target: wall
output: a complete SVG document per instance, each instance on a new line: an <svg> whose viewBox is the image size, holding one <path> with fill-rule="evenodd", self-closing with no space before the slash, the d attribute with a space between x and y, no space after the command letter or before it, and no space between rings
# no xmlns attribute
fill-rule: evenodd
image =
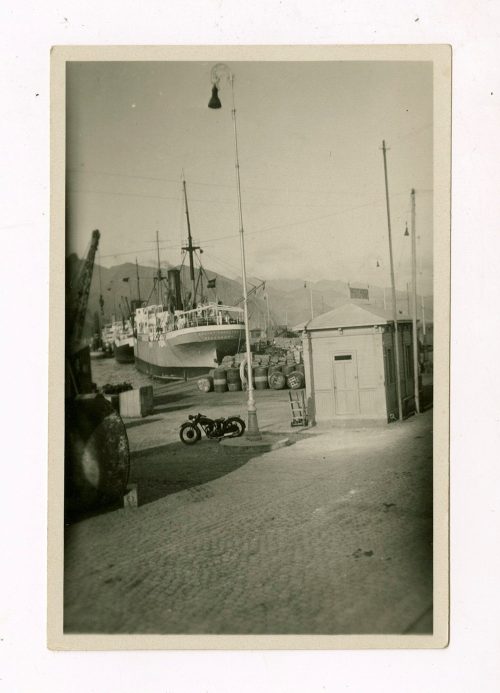
<svg viewBox="0 0 500 693"><path fill-rule="evenodd" d="M412 324L405 323L398 326L398 336L400 359L400 373L401 395L403 402L403 416L415 411L412 340ZM384 375L386 384L388 417L395 419L399 415L395 377L396 369L396 357L394 349L394 335L392 326L386 326L383 337L384 359ZM392 369L390 365L391 357L393 361ZM388 355L389 349L393 357Z"/></svg>
<svg viewBox="0 0 500 693"><path fill-rule="evenodd" d="M386 398L384 383L384 372L381 329L370 327L344 329L341 334L336 330L314 331L310 333L311 352L309 357L311 361L310 369L306 366L306 381L308 385L308 397L314 398L315 419L318 423L350 419L374 419L387 420ZM353 362L357 380L356 397L357 401L356 412L348 414L340 413L338 405L339 401L335 388L334 375L334 355L343 353L352 353L354 357ZM305 361L308 356L308 350L304 344Z"/></svg>

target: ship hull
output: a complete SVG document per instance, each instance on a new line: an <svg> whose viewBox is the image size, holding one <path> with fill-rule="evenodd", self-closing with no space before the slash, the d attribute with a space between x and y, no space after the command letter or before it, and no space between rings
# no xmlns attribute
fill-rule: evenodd
<svg viewBox="0 0 500 693"><path fill-rule="evenodd" d="M244 326L208 326L169 332L159 340L149 341L140 337L136 340L135 349L135 362L138 370L148 375L185 378L194 377L205 374L211 369L216 367L225 355L232 355L244 348Z"/></svg>
<svg viewBox="0 0 500 693"><path fill-rule="evenodd" d="M127 364L134 363L135 359L134 346L130 344L125 344L117 345L115 342L113 349L114 357L117 363L123 364Z"/></svg>

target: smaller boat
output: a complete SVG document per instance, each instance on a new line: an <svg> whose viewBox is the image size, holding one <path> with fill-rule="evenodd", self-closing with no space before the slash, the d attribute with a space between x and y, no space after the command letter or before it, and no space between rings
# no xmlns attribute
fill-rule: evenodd
<svg viewBox="0 0 500 693"><path fill-rule="evenodd" d="M135 339L133 325L133 320L129 319L115 323L115 327L113 345L113 353L116 361L121 364L134 363L135 359L134 352Z"/></svg>

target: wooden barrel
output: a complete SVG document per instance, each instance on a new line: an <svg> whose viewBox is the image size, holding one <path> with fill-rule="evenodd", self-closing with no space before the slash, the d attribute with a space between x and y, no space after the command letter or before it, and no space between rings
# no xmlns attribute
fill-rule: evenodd
<svg viewBox="0 0 500 693"><path fill-rule="evenodd" d="M213 390L213 380L214 379L209 376L204 376L200 378L199 378L197 382L197 386L199 391L202 392L207 393Z"/></svg>
<svg viewBox="0 0 500 693"><path fill-rule="evenodd" d="M272 374L270 373L273 372L282 372L282 366L277 364L273 364L268 367L268 375Z"/></svg>
<svg viewBox="0 0 500 693"><path fill-rule="evenodd" d="M256 366L254 369L254 381L256 390L262 390L268 388L268 368L265 366Z"/></svg>
<svg viewBox="0 0 500 693"><path fill-rule="evenodd" d="M270 388L276 390L280 390L284 388L286 384L286 379L285 375L281 372L277 371L273 371L268 377L268 381Z"/></svg>
<svg viewBox="0 0 500 693"><path fill-rule="evenodd" d="M286 383L288 387L293 390L300 389L304 387L304 374L296 370L286 376Z"/></svg>
<svg viewBox="0 0 500 693"><path fill-rule="evenodd" d="M228 391L241 391L242 387L240 377L239 368L232 367L227 369L226 373L227 379L227 387Z"/></svg>
<svg viewBox="0 0 500 693"><path fill-rule="evenodd" d="M295 371L295 365L287 364L285 366L284 364L282 371L285 376L287 376L293 372Z"/></svg>
<svg viewBox="0 0 500 693"><path fill-rule="evenodd" d="M295 371L302 372L300 373L305 374L305 368L303 363L297 363L295 367Z"/></svg>
<svg viewBox="0 0 500 693"><path fill-rule="evenodd" d="M214 371L214 377L213 381L214 385L214 391L218 393L226 392L227 388L227 378L226 369L222 368L215 368Z"/></svg>

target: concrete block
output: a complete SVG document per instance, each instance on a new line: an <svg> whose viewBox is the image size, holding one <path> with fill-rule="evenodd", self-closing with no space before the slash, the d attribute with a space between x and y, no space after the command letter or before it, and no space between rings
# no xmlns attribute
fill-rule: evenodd
<svg viewBox="0 0 500 693"><path fill-rule="evenodd" d="M126 418L143 417L153 413L154 409L153 400L153 390L152 386L142 386L141 388L120 393L120 399L119 403L120 407L120 415Z"/></svg>
<svg viewBox="0 0 500 693"><path fill-rule="evenodd" d="M118 394L111 394L113 395L104 394L105 399L106 399L110 402L114 409L119 415L120 412L120 399Z"/></svg>
<svg viewBox="0 0 500 693"><path fill-rule="evenodd" d="M128 484L125 495L123 497L123 508L138 508L138 493L137 484Z"/></svg>

